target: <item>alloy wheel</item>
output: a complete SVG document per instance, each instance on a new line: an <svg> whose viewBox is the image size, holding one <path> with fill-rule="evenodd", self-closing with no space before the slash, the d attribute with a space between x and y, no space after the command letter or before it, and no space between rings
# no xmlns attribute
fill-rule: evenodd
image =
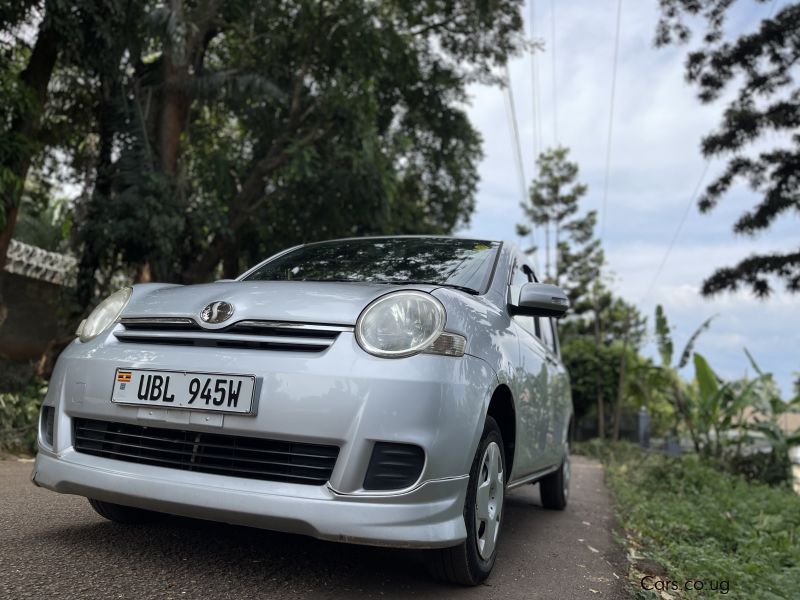
<svg viewBox="0 0 800 600"><path fill-rule="evenodd" d="M501 450L496 442L491 442L485 449L480 465L475 505L475 528L478 553L484 560L488 560L494 552L499 532L504 492L504 477Z"/></svg>

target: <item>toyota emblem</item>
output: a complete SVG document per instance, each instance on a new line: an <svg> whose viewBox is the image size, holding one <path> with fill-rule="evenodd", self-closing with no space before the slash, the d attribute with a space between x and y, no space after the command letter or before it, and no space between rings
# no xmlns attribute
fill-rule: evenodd
<svg viewBox="0 0 800 600"><path fill-rule="evenodd" d="M202 321L211 324L218 324L223 322L230 318L234 311L234 307L229 303L222 301L216 301L207 305L202 311L200 315Z"/></svg>

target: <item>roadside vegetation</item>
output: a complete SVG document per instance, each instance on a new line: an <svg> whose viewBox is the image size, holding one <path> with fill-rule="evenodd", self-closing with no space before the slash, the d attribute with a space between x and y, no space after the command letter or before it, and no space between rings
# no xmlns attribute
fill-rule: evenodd
<svg viewBox="0 0 800 600"><path fill-rule="evenodd" d="M677 598L710 597L725 593L731 598L782 599L795 597L800 583L800 497L785 485L771 486L729 473L696 454L674 459L660 453L647 452L629 443L610 444L595 441L579 445L577 451L601 459L606 467L606 480L614 496L620 524L624 529L631 568L630 575L635 595L642 598L659 597L660 589ZM703 581L703 591L684 590L686 581ZM676 582L680 590L674 590L667 582Z"/></svg>
<svg viewBox="0 0 800 600"><path fill-rule="evenodd" d="M47 388L46 382L33 374L33 368L4 369L0 364L0 424L0 457L9 454L29 454L35 451L39 409Z"/></svg>

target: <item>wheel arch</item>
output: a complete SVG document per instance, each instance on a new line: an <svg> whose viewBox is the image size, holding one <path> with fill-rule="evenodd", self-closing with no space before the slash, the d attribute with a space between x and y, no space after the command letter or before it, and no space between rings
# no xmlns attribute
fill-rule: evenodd
<svg viewBox="0 0 800 600"><path fill-rule="evenodd" d="M492 393L487 410L487 417L490 416L496 421L499 427L503 438L503 442L506 464L507 480L509 479L513 468L516 445L516 431L517 427L516 414L512 392L506 384L502 383L496 387Z"/></svg>

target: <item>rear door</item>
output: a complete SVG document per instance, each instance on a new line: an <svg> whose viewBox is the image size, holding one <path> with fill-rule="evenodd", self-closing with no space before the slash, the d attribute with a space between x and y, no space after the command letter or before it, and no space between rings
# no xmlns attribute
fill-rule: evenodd
<svg viewBox="0 0 800 600"><path fill-rule="evenodd" d="M546 455L550 464L556 464L561 461L564 441L567 434L568 421L571 415L571 398L568 375L560 359L560 349L558 343L556 320L551 318L543 317L537 317L537 333L545 352L545 358L548 374L548 387L547 402L543 409L546 413L542 418L546 424L544 428L543 451Z"/></svg>

